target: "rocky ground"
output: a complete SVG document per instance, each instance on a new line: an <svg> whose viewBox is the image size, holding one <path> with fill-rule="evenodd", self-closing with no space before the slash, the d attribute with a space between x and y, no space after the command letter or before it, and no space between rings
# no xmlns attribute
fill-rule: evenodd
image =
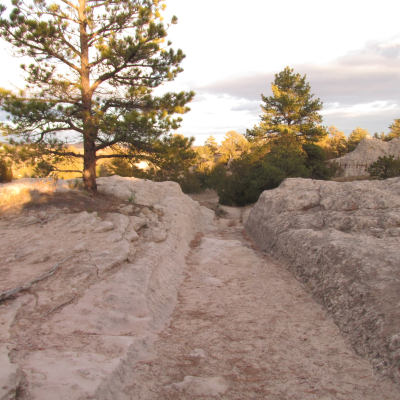
<svg viewBox="0 0 400 400"><path fill-rule="evenodd" d="M100 194L94 198L77 191L66 191L42 194L21 209L3 213L0 220L0 243L1 249L0 292L4 294L12 288L26 285L56 268L55 273L0 301L0 399L119 399L124 400L191 399L331 399L399 399L400 389L390 380L374 373L370 362L357 355L328 312L314 301L307 285L302 286L280 261L258 248L244 230L244 224L251 210L216 206L217 197L212 192L193 196L197 203L182 194L175 184L157 184L105 178L99 180Z"/></svg>
<svg viewBox="0 0 400 400"><path fill-rule="evenodd" d="M342 183L296 179L288 179L277 189L262 193L247 222L246 228L253 239L260 247L281 261L329 313L358 353L370 359L376 371L400 382L400 289L400 177L381 181L365 181Z"/></svg>
<svg viewBox="0 0 400 400"><path fill-rule="evenodd" d="M223 207L228 213L216 223L215 229L198 235L191 245L192 249L187 258L184 281L178 290L178 303L173 313L171 323L160 335L149 359L141 362L126 389L127 398L144 400L179 399L186 400L219 398L228 400L239 399L317 399L321 400L348 399L397 399L400 395L391 381L374 376L370 363L356 355L332 320L285 268L282 264L269 255L257 249L250 239L243 235L243 226L238 209Z"/></svg>

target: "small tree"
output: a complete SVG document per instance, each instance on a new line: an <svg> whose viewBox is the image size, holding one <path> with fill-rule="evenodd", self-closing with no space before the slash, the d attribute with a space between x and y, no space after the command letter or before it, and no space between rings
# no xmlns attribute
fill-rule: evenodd
<svg viewBox="0 0 400 400"><path fill-rule="evenodd" d="M231 159L235 158L241 154L249 148L249 144L245 137L235 131L231 130L226 133L219 149L219 150L222 155L224 162L228 162L230 158Z"/></svg>
<svg viewBox="0 0 400 400"><path fill-rule="evenodd" d="M118 151L105 154L100 153L108 148L114 149L117 145L128 146L132 152L151 152L153 141L170 130L179 128L181 118L171 118L174 113L185 113L190 110L186 105L194 96L194 92L167 93L160 97L153 96L151 91L165 81L173 80L182 70L179 66L184 57L182 51L166 50L171 43L163 44L167 33L160 14L164 7L159 0L55 0L49 5L43 0L35 0L27 5L21 0L13 0L14 7L8 19L2 17L6 8L0 5L0 36L13 45L17 56L30 56L33 60L33 64L21 66L26 75L27 86L23 92L15 93L5 90L0 91L1 108L11 115L11 123L0 125L4 133L36 147L40 152L62 157L67 156L83 159L83 176L84 186L87 190L96 191L96 160L103 158L127 157L127 153L122 154ZM62 134L72 133L79 136L84 145L84 154L66 150ZM170 23L174 24L178 21L174 16Z"/></svg>
<svg viewBox="0 0 400 400"><path fill-rule="evenodd" d="M204 165L212 164L214 161L214 154L212 151L209 146L205 145L206 146L200 146L195 149L197 156L197 165L198 163L200 169L203 169Z"/></svg>
<svg viewBox="0 0 400 400"><path fill-rule="evenodd" d="M392 155L387 156L379 157L378 156L378 160L369 167L368 171L372 177L379 179L386 179L395 177L400 176L400 159L396 158Z"/></svg>
<svg viewBox="0 0 400 400"><path fill-rule="evenodd" d="M393 123L389 126L390 132L387 134L382 133L379 138L385 141L389 141L395 138L396 138L400 137L400 119L395 119Z"/></svg>
<svg viewBox="0 0 400 400"><path fill-rule="evenodd" d="M264 104L260 106L264 112L261 118L260 124L251 130L247 130L247 138L255 140L276 138L283 134L291 134L303 141L317 141L327 135L325 128L319 125L322 121L322 117L319 113L323 106L320 99L313 99L314 94L310 94L310 85L306 81L306 75L294 74L292 69L286 67L283 71L275 75L275 79L271 86L273 95L268 97L261 95Z"/></svg>
<svg viewBox="0 0 400 400"><path fill-rule="evenodd" d="M319 141L318 145L324 149L325 155L328 160L331 159L341 157L345 155L348 151L347 142L347 138L342 130L341 132L337 127L333 126L328 127L328 135L324 138Z"/></svg>
<svg viewBox="0 0 400 400"><path fill-rule="evenodd" d="M368 136L370 136L369 130L358 127L357 128L353 130L350 134L348 138L348 143L347 148L348 146L348 152L354 151L357 146L359 142Z"/></svg>
<svg viewBox="0 0 400 400"><path fill-rule="evenodd" d="M218 150L218 144L213 136L209 136L211 137L208 137L204 144L206 146L210 149L213 154L215 154Z"/></svg>

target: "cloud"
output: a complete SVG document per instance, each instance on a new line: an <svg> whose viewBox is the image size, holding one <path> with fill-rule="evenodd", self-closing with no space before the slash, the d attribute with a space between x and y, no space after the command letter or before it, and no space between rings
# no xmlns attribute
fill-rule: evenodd
<svg viewBox="0 0 400 400"><path fill-rule="evenodd" d="M231 111L246 111L251 114L257 114L257 115L261 113L260 101L247 101L243 102L239 103L241 104L236 105L231 108Z"/></svg>
<svg viewBox="0 0 400 400"><path fill-rule="evenodd" d="M373 104L369 106L368 110L357 110L357 107L331 109L328 113L324 113L323 118L323 122L325 126L334 125L336 126L341 130L348 134L358 126L369 130L371 134L378 132L388 132L388 128L395 118L399 118L400 114L400 106L389 108L380 108L378 107L374 110Z"/></svg>
<svg viewBox="0 0 400 400"><path fill-rule="evenodd" d="M8 113L4 112L6 111L0 110L0 121L8 121L7 117Z"/></svg>
<svg viewBox="0 0 400 400"><path fill-rule="evenodd" d="M376 101L395 101L400 99L400 43L387 43L374 41L366 43L364 48L353 51L329 63L321 65L313 64L302 64L289 66L297 73L306 74L311 87L311 91L325 103L333 103L338 102L345 105L351 105L361 103L370 103ZM220 81L196 88L197 94L205 93L217 95L226 94L235 98L261 102L261 93L267 96L271 94L270 86L274 79L275 72L257 72L240 76L230 77Z"/></svg>

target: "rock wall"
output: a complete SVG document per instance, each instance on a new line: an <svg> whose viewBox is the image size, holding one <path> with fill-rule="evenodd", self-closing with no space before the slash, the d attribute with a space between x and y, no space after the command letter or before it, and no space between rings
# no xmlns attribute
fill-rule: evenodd
<svg viewBox="0 0 400 400"><path fill-rule="evenodd" d="M400 138L395 138L388 142L386 142L373 138L369 136L361 141L353 152L349 153L342 157L332 160L339 163L343 167L344 171L343 176L347 177L356 176L369 175L368 168L373 163L381 156L386 156L393 155L396 157L400 157Z"/></svg>
<svg viewBox="0 0 400 400"><path fill-rule="evenodd" d="M212 221L214 214L182 193L178 184L171 182L158 183L131 178L110 177L98 179L99 192L135 202L101 216L94 212L72 212L68 209L49 208L45 211L25 213L0 220L0 266L0 293L25 284L59 264L59 268L51 277L31 285L30 289L0 302L0 389L0 398L14 398L17 390L21 399L53 400L56 393L57 399L124 399L123 388L130 383L137 362L148 355L155 334L167 323L176 301L177 287L181 279L189 244L196 233L204 229L206 224ZM68 191L68 183L58 182L57 191ZM34 180L15 183L20 187L32 187ZM6 186L8 192L16 189L10 184Z"/></svg>
<svg viewBox="0 0 400 400"><path fill-rule="evenodd" d="M361 181L344 183L310 180L297 178L285 180L277 189L263 192L249 216L245 228L262 250L269 252L282 261L319 303L323 305L349 340L358 353L371 359L376 370L400 382L399 362L400 358L400 177L382 181Z"/></svg>

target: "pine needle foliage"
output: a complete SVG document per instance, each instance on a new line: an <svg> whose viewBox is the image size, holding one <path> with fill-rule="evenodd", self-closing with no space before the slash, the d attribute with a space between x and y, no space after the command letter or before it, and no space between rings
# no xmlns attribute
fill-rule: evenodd
<svg viewBox="0 0 400 400"><path fill-rule="evenodd" d="M173 114L184 114L190 110L186 105L194 96L194 92L167 93L162 96L153 96L153 90L164 82L173 80L182 70L180 64L185 56L181 50L174 51L170 48L171 42L165 42L169 25L163 25L161 14L165 7L161 0L54 0L50 3L40 0L29 2L21 0L11 0L14 7L8 18L4 17L6 6L0 5L0 36L13 46L15 56L29 56L34 61L29 65L21 65L27 84L26 88L18 93L0 89L1 108L11 116L10 122L1 124L2 132L19 143L26 143L45 153L62 157L67 156L83 159L83 179L85 189L96 191L96 161L102 158L126 157L126 154L103 152L116 145L126 145L134 152L151 152L154 140L180 126L181 118L175 118ZM67 151L64 136L71 133L84 143L84 154ZM177 23L177 17L172 17L171 25Z"/></svg>
<svg viewBox="0 0 400 400"><path fill-rule="evenodd" d="M276 138L282 135L293 135L303 142L315 142L327 135L326 129L319 124L322 122L322 116L318 113L323 107L323 103L319 99L313 99L314 95L310 93L311 88L308 82L306 82L306 75L302 76L294 73L293 69L287 67L282 71L275 75L275 80L271 85L273 96L261 96L264 103L261 107L264 113L261 117L261 122L251 130L247 130L246 136L250 140L271 139Z"/></svg>

